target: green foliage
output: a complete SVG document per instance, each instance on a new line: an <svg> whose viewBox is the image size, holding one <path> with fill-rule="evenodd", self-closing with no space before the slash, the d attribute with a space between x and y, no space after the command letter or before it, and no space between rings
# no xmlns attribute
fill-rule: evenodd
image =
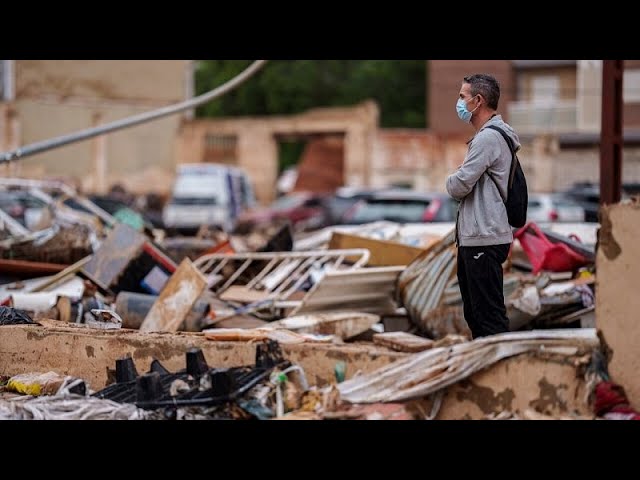
<svg viewBox="0 0 640 480"><path fill-rule="evenodd" d="M275 60L269 62L259 73L233 92L198 108L197 115L201 117L292 114L316 107L353 105L367 99L377 100L381 113L381 127L424 128L426 103L426 60ZM201 60L196 70L196 93L201 94L212 89L230 79L249 65L250 60Z"/></svg>
<svg viewBox="0 0 640 480"><path fill-rule="evenodd" d="M281 173L288 168L297 164L303 152L307 142L305 141L281 141L279 144L279 173Z"/></svg>

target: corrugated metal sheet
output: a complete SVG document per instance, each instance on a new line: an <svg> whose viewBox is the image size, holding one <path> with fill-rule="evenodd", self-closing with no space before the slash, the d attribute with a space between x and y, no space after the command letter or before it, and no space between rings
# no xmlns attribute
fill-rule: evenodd
<svg viewBox="0 0 640 480"><path fill-rule="evenodd" d="M470 337L470 332L459 307L452 308L451 304L457 301L456 291L457 287L456 270L456 263L455 230L451 230L442 240L412 262L400 276L398 282L398 289L399 297L411 320L414 324L434 338L441 338L451 333L466 335Z"/></svg>
<svg viewBox="0 0 640 480"><path fill-rule="evenodd" d="M353 403L369 403L402 401L426 396L469 377L474 373L488 367L502 359L523 353L543 351L547 353L571 357L591 352L599 347L600 343L595 329L564 329L560 330L544 330L498 334L447 347L437 348L414 354L368 374L355 377L338 385L341 398Z"/></svg>

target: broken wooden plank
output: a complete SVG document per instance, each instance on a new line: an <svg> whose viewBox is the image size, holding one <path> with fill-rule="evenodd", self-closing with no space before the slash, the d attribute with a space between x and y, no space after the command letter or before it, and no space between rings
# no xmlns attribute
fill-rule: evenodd
<svg viewBox="0 0 640 480"><path fill-rule="evenodd" d="M29 289L25 289L25 292L39 292L46 291L63 281L68 277L81 271L86 264L92 260L92 256L88 256L71 265L48 279L44 283L39 283L34 287Z"/></svg>
<svg viewBox="0 0 640 480"><path fill-rule="evenodd" d="M103 289L108 290L117 280L123 273L127 267L141 252L146 241L146 237L127 225L123 224L118 224L110 233L99 249L94 254L92 259L84 266L84 270L91 279Z"/></svg>
<svg viewBox="0 0 640 480"><path fill-rule="evenodd" d="M231 302L236 302L248 304L265 300L270 296L270 291L260 291L251 289L246 286L238 285L233 285L218 296L221 300Z"/></svg>
<svg viewBox="0 0 640 480"><path fill-rule="evenodd" d="M216 328L223 328L250 329L261 328L269 325L269 322L264 321L256 318L249 315L236 315L231 317L223 319L215 323Z"/></svg>
<svg viewBox="0 0 640 480"><path fill-rule="evenodd" d="M390 348L396 351L413 353L431 349L434 345L434 340L429 339L405 332L386 332L373 335L373 343Z"/></svg>
<svg viewBox="0 0 640 480"><path fill-rule="evenodd" d="M233 328L215 328L202 331L207 339L217 341L241 341L252 342L270 339L283 344L322 343L332 343L333 336L321 336L310 334L302 334L286 330L281 330L268 327L264 328L249 329Z"/></svg>
<svg viewBox="0 0 640 480"><path fill-rule="evenodd" d="M377 315L358 312L329 312L331 313L302 315L293 317L289 317L275 322L271 322L270 326L276 328L282 328L301 333L310 333L330 335L334 335L344 340L354 337L366 331L372 326L380 321L380 317Z"/></svg>
<svg viewBox="0 0 640 480"><path fill-rule="evenodd" d="M67 265L43 262L36 262L24 260L18 260L0 259L0 272L16 275L22 278L31 278L43 275L57 274L69 266Z"/></svg>
<svg viewBox="0 0 640 480"><path fill-rule="evenodd" d="M333 232L329 245L329 249L345 249L362 248L370 250L370 256L367 265L375 267L404 265L408 265L424 251L424 249L418 248L412 246L391 241L374 239L365 237L338 232ZM351 257L347 257L348 263L353 261Z"/></svg>
<svg viewBox="0 0 640 480"><path fill-rule="evenodd" d="M140 327L140 331L152 332L159 331L176 332L192 309L196 301L207 286L206 278L193 264L189 259L185 258L168 281Z"/></svg>

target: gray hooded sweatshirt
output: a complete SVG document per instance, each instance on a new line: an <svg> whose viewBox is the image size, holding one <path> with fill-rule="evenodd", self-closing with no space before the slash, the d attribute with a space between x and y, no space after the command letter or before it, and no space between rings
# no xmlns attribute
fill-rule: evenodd
<svg viewBox="0 0 640 480"><path fill-rule="evenodd" d="M499 132L485 127L492 125L498 126L507 133L513 141L517 151L521 147L518 138L512 127L503 121L501 115L496 115L486 122L469 143L468 152L463 163L458 170L447 178L446 188L449 195L460 202L456 227L459 246L480 246L506 244L513 242L512 229L508 221L506 209L503 199L507 197L507 186L512 157L509 147ZM494 181L486 174L492 175Z"/></svg>

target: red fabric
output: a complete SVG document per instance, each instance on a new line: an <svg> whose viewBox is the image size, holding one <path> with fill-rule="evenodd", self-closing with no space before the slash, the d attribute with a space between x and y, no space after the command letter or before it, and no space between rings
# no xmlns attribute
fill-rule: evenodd
<svg viewBox="0 0 640 480"><path fill-rule="evenodd" d="M625 419L640 420L640 413L631 408L627 397L623 387L612 382L600 382L595 389L595 394L594 411L597 416L613 419Z"/></svg>

